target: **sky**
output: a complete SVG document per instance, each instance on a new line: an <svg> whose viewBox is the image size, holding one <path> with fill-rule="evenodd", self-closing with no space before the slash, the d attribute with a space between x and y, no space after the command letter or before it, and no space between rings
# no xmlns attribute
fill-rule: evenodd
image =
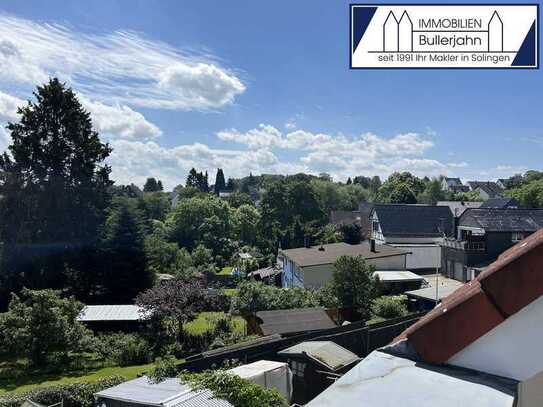
<svg viewBox="0 0 543 407"><path fill-rule="evenodd" d="M254 1L97 0L88 2L26 0L0 3L0 152L11 142L4 123L18 120L15 107L32 98L33 89L55 75L75 90L85 108L91 112L94 127L114 149L108 160L116 183L142 185L149 176L161 179L168 190L183 182L191 167L210 172L211 182L218 167L223 168L226 178L266 173L327 173L340 182L357 175L378 175L383 178L395 171L409 171L420 176L456 175L465 180L493 180L531 169L543 170L543 115L540 108L543 80L541 70L349 70L349 2L340 0Z"/></svg>

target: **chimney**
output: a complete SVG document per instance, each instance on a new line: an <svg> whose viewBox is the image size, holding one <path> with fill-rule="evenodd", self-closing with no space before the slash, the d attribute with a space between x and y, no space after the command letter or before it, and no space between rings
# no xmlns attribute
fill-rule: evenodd
<svg viewBox="0 0 543 407"><path fill-rule="evenodd" d="M374 239L370 239L370 251L374 253L376 252L376 243Z"/></svg>
<svg viewBox="0 0 543 407"><path fill-rule="evenodd" d="M306 248L310 248L311 246L311 239L309 235L305 235L304 238L304 247Z"/></svg>

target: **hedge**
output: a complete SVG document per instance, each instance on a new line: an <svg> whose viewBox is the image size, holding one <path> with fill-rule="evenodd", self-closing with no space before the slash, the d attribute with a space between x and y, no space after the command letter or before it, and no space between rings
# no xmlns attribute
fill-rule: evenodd
<svg viewBox="0 0 543 407"><path fill-rule="evenodd" d="M28 399L41 404L49 405L64 401L63 407L93 407L94 403L94 393L119 384L127 380L124 376L111 376L92 382L77 382L69 384L57 385L35 389L27 392L14 394L0 397L0 407L20 407L23 402Z"/></svg>

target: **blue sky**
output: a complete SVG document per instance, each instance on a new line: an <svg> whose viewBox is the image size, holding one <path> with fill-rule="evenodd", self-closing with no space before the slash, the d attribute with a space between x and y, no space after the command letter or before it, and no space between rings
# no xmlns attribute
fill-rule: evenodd
<svg viewBox="0 0 543 407"><path fill-rule="evenodd" d="M339 181L351 176L376 174L386 176L395 170L408 170L420 175L450 174L467 179L494 179L530 169L542 169L543 119L541 112L542 75L540 70L420 70L348 70L348 1L280 1L269 3L254 1L107 1L85 2L47 1L4 2L0 7L0 123L15 119L14 106L31 97L32 88L54 74L76 89L103 137L113 145L113 176L118 182L142 184L147 176L161 177L168 188L182 182L191 166L214 173L218 165L224 168L226 177L260 173L328 172ZM0 130L0 150L9 143L9 135Z"/></svg>

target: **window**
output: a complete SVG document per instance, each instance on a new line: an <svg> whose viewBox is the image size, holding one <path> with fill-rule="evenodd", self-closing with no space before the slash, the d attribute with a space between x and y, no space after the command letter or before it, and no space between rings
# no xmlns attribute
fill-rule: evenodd
<svg viewBox="0 0 543 407"><path fill-rule="evenodd" d="M513 243L519 242L519 241L523 240L524 236L525 235L521 232L512 232L512 239L511 239Z"/></svg>

